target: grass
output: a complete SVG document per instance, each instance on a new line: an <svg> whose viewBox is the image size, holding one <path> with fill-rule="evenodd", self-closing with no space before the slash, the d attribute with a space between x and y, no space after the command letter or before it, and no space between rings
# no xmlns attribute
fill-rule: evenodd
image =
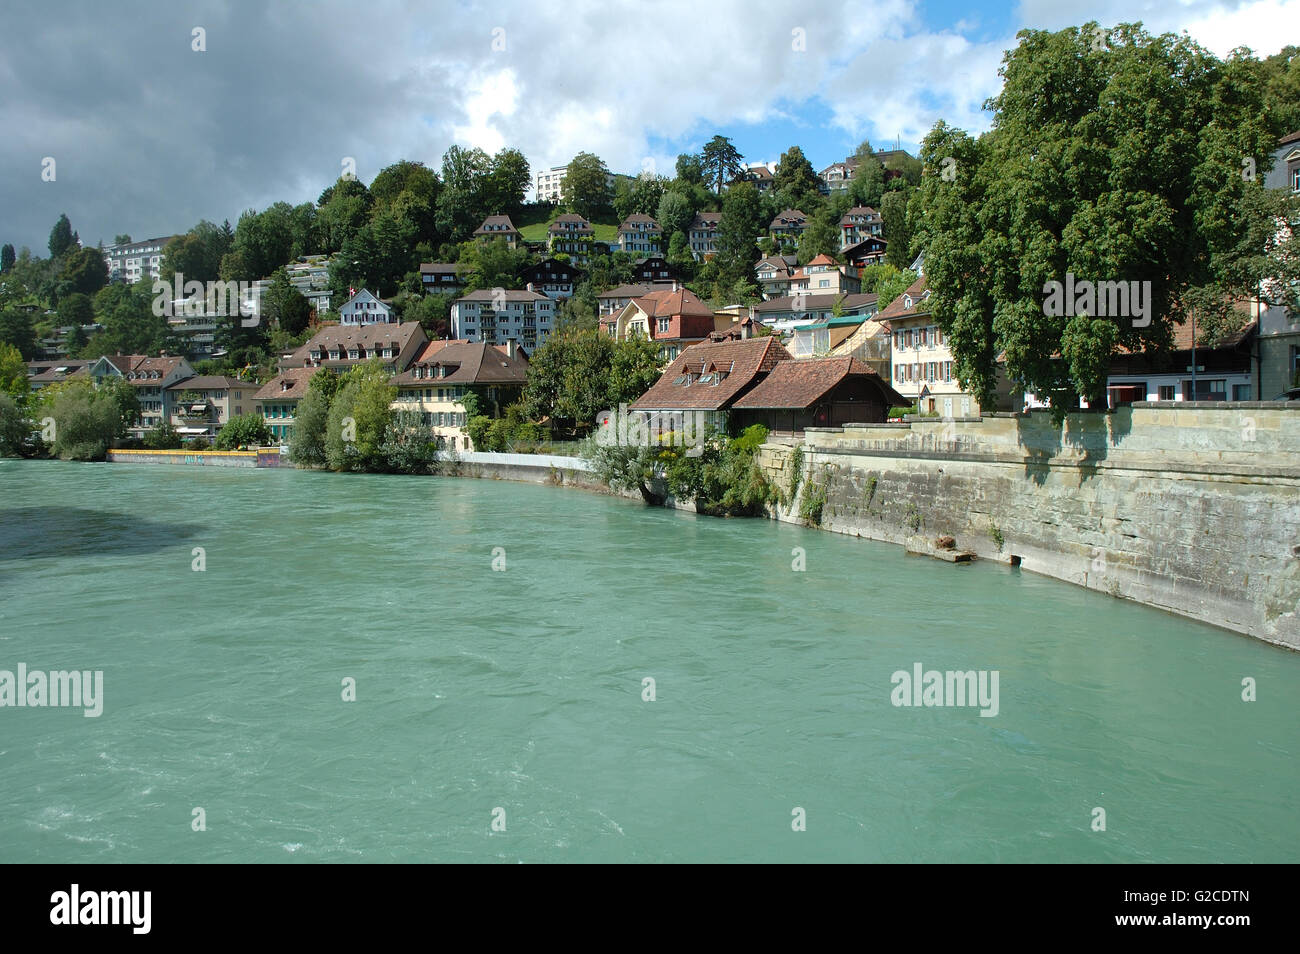
<svg viewBox="0 0 1300 954"><path fill-rule="evenodd" d="M547 242L547 213L540 209L527 209L517 217L512 217L512 221L526 242L543 243ZM612 243L617 239L617 221L612 219L607 221L593 221L594 239L601 242Z"/></svg>

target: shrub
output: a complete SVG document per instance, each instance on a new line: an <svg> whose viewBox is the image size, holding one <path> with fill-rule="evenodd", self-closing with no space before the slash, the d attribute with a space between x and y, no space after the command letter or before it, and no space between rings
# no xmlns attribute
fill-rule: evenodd
<svg viewBox="0 0 1300 954"><path fill-rule="evenodd" d="M157 427L146 433L142 442L145 448L158 450L177 449L183 445L179 434L169 421L165 421Z"/></svg>
<svg viewBox="0 0 1300 954"><path fill-rule="evenodd" d="M218 450L232 450L242 446L269 444L273 438L261 414L249 412L229 419L216 437L215 445Z"/></svg>

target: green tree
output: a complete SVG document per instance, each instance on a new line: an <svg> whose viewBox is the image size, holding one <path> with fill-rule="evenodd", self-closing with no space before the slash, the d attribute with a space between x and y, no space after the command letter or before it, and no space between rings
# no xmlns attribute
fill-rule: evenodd
<svg viewBox="0 0 1300 954"><path fill-rule="evenodd" d="M725 187L740 175L742 156L734 146L729 138L716 135L704 146L700 156L702 179L711 186L715 194L721 194Z"/></svg>
<svg viewBox="0 0 1300 954"><path fill-rule="evenodd" d="M740 280L752 280L753 265L758 259L757 239L766 226L762 204L753 183L737 183L726 191L717 239L718 251L716 260L723 283L729 286Z"/></svg>
<svg viewBox="0 0 1300 954"><path fill-rule="evenodd" d="M49 237L48 246L52 259L57 259L63 256L68 250L74 246L74 234L69 220L66 214L61 214L58 220L52 229Z"/></svg>
<svg viewBox="0 0 1300 954"><path fill-rule="evenodd" d="M0 343L7 343L17 348L25 360L31 360L35 357L36 347L36 339L30 314L24 310L12 307L0 310Z"/></svg>
<svg viewBox="0 0 1300 954"><path fill-rule="evenodd" d="M266 445L272 443L272 435L262 415L254 412L233 416L223 426L216 437L215 446L217 450L233 450L243 446Z"/></svg>
<svg viewBox="0 0 1300 954"><path fill-rule="evenodd" d="M20 400L25 400L29 391L29 384L26 365L19 349L12 344L0 342L0 391Z"/></svg>
<svg viewBox="0 0 1300 954"><path fill-rule="evenodd" d="M703 160L699 154L682 154L677 157L675 168L677 180L689 187L696 185L705 185Z"/></svg>
<svg viewBox="0 0 1300 954"><path fill-rule="evenodd" d="M145 433L143 441L144 447L149 449L164 450L177 449L181 448L183 442L179 433L169 421L165 420Z"/></svg>
<svg viewBox="0 0 1300 954"><path fill-rule="evenodd" d="M18 400L11 394L5 391L0 391L0 457L13 457L28 456L30 439L34 425L23 401Z"/></svg>
<svg viewBox="0 0 1300 954"><path fill-rule="evenodd" d="M469 243L461 257L461 263L469 272L467 290L502 288L508 289L516 287L519 272L528 265L530 256L526 249L511 249L503 238L499 237L488 243Z"/></svg>
<svg viewBox="0 0 1300 954"><path fill-rule="evenodd" d="M792 146L781 155L773 181L773 189L789 207L809 212L820 202L820 180L815 170L799 146Z"/></svg>
<svg viewBox="0 0 1300 954"><path fill-rule="evenodd" d="M332 394L326 392L329 385L322 387L312 387L317 379L332 379L336 387L339 378L331 369L324 369L314 375L305 395L299 402L295 411L294 425L290 441L290 457L298 466L321 467L327 465L326 438Z"/></svg>
<svg viewBox="0 0 1300 954"><path fill-rule="evenodd" d="M190 230L168 243L160 270L160 280L170 285L179 271L185 282L192 281L204 282L215 281L220 277L222 260L231 249L233 242L233 234L228 232L228 222L225 229L206 220L202 220Z"/></svg>
<svg viewBox="0 0 1300 954"><path fill-rule="evenodd" d="M291 336L299 334L307 327L310 318L311 304L289 281L286 269L281 268L276 270L271 282L262 296L261 316L272 326L277 327Z"/></svg>
<svg viewBox="0 0 1300 954"><path fill-rule="evenodd" d="M59 278L59 297L74 293L93 294L108 284L109 273L106 261L100 251L93 247L84 247L67 252L63 261Z"/></svg>
<svg viewBox="0 0 1300 954"><path fill-rule="evenodd" d="M437 203L437 222L439 232L450 240L459 242L468 239L489 212L485 207L483 183L491 168L491 159L482 149L467 149L454 145L443 155L442 174L443 187Z"/></svg>
<svg viewBox="0 0 1300 954"><path fill-rule="evenodd" d="M126 433L122 413L113 393L107 388L97 389L87 380L52 385L43 389L41 406L37 416L53 418L54 438L51 451L56 457L66 460L103 460L110 445Z"/></svg>
<svg viewBox="0 0 1300 954"><path fill-rule="evenodd" d="M60 298L57 309L58 322L62 326L78 326L92 324L95 319L94 309L92 299L86 294L77 292L69 294Z"/></svg>
<svg viewBox="0 0 1300 954"><path fill-rule="evenodd" d="M908 222L908 199L905 193L898 191L891 191L884 196L881 209L883 236L887 242L885 262L902 270L911 264L912 258L910 253L911 233Z"/></svg>
<svg viewBox="0 0 1300 954"><path fill-rule="evenodd" d="M620 404L629 403L644 394L660 378L661 366L658 346L649 339L638 336L633 336L623 341L614 343L606 376L607 388L604 407L597 410L616 410Z"/></svg>
<svg viewBox="0 0 1300 954"><path fill-rule="evenodd" d="M568 165L565 177L562 182L562 196L564 204L569 210L590 220L608 212L612 206L612 192L609 182L609 170L600 158L587 152L580 152Z"/></svg>
<svg viewBox="0 0 1300 954"><path fill-rule="evenodd" d="M506 147L493 156L481 187L482 195L481 202L486 214L516 215L522 208L525 196L532 183L530 165L521 151Z"/></svg>
<svg viewBox="0 0 1300 954"><path fill-rule="evenodd" d="M838 254L840 235L838 221L830 207L824 207L810 217L806 228L799 241L798 250L798 263L805 264L822 253L834 257Z"/></svg>
<svg viewBox="0 0 1300 954"><path fill-rule="evenodd" d="M335 184L324 191L319 199L315 223L318 246L324 254L338 252L358 232L367 224L374 200L364 184L353 178L340 178Z"/></svg>
<svg viewBox="0 0 1300 954"><path fill-rule="evenodd" d="M402 320L419 322L429 340L436 340L448 337L450 333L450 308L458 296L454 294L428 294L408 306Z"/></svg>
<svg viewBox="0 0 1300 954"><path fill-rule="evenodd" d="M356 366L348 371L330 409L325 445L327 461L331 469L338 471L382 469L383 460L382 446L391 416L390 407L396 396L396 388L388 384L390 376L379 359L372 359L364 364Z"/></svg>
<svg viewBox="0 0 1300 954"><path fill-rule="evenodd" d="M694 217L695 211L688 197L681 192L670 188L663 193L656 210L652 213L663 229L665 235L670 236L680 233L684 238Z"/></svg>
<svg viewBox="0 0 1300 954"><path fill-rule="evenodd" d="M16 259L15 250L13 245L9 243L5 243L0 249L0 273L4 273L10 271L15 263Z"/></svg>
<svg viewBox="0 0 1300 954"><path fill-rule="evenodd" d="M1257 62L1242 50L1221 61L1185 35L1150 36L1137 25L1123 23L1108 33L1109 43L1096 49L1097 24L1057 31L1025 30L1003 60L1003 90L990 104L995 112L992 129L977 140L940 122L926 138L920 155L925 167L912 218L924 256L932 311L952 346L958 376L985 404L991 404L1002 354L1008 376L1050 400L1055 414L1062 415L1083 395L1101 395L1113 348L1167 353L1175 325L1185 320L1189 302L1249 297L1263 276L1280 275L1288 285L1287 265L1276 258L1266 263L1255 240L1273 227L1270 215L1299 216L1292 199L1242 175L1242 156L1264 164L1277 143L1265 108L1266 82ZM1060 314L1045 301L1051 283L1067 277L1094 282L1149 282L1143 315Z"/></svg>

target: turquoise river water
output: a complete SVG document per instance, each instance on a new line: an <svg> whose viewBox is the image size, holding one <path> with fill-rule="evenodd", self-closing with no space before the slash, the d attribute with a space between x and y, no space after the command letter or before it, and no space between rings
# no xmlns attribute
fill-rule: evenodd
<svg viewBox="0 0 1300 954"><path fill-rule="evenodd" d="M69 862L202 861L883 861L1294 862L1300 859L1300 718L1300 655L998 564L956 566L904 555L899 548L760 520L716 520L562 488L486 481L162 466L0 461L0 671L102 670L102 715L88 719L83 708L0 706L0 860ZM895 706L894 672L922 669L998 672L996 716L974 706ZM1243 701L1243 679L1253 679L1258 701Z"/></svg>

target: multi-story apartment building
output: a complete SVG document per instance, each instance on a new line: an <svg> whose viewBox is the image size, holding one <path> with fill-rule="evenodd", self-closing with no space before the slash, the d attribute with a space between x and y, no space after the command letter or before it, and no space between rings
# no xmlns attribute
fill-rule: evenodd
<svg viewBox="0 0 1300 954"><path fill-rule="evenodd" d="M820 254L802 267L794 269L790 277L789 290L790 294L832 294L855 295L860 292L861 282L856 268L841 266L825 254Z"/></svg>
<svg viewBox="0 0 1300 954"><path fill-rule="evenodd" d="M210 440L215 437L223 425L233 417L258 411L254 398L260 387L257 383L224 376L192 376L169 385L166 389L170 409L169 420L179 433L186 438L204 437Z"/></svg>
<svg viewBox="0 0 1300 954"><path fill-rule="evenodd" d="M375 358L381 360L384 367L394 373L404 370L420 351L428 339L418 322L330 325L323 328L306 343L281 360L280 369L312 367L330 367L340 371Z"/></svg>
<svg viewBox="0 0 1300 954"><path fill-rule="evenodd" d="M721 218L721 212L698 212L694 218L689 228L689 243L692 256L698 261L711 257L717 253L717 241Z"/></svg>
<svg viewBox="0 0 1300 954"><path fill-rule="evenodd" d="M424 425L431 428L440 445L473 452L472 442L463 429L468 419L463 401L466 391L472 388L480 400L480 412L497 415L518 398L526 381L527 359L513 341L498 346L484 342L452 341L431 341L407 370L393 378L392 383L398 390L392 409L417 413Z"/></svg>
<svg viewBox="0 0 1300 954"><path fill-rule="evenodd" d="M297 405L305 395L311 378L318 371L316 367L284 369L258 389L253 397L254 404L261 414L273 436L282 444L287 444L292 437Z"/></svg>
<svg viewBox="0 0 1300 954"><path fill-rule="evenodd" d="M770 224L769 231L772 239L778 248L784 243L797 244L800 237L807 227L807 216L799 210L787 209L777 215Z"/></svg>
<svg viewBox="0 0 1300 954"><path fill-rule="evenodd" d="M945 418L979 416L980 408L975 396L963 391L954 372L953 356L942 331L934 320L928 300L930 296L924 275L877 315L878 320L887 323L892 333L891 366L893 387L910 400L918 403L922 413L936 413Z"/></svg>
<svg viewBox="0 0 1300 954"><path fill-rule="evenodd" d="M146 277L156 280L160 277L160 272L166 246L175 236L165 236L142 241L108 246L103 251L109 274L109 281L133 284Z"/></svg>
<svg viewBox="0 0 1300 954"><path fill-rule="evenodd" d="M638 213L628 216L618 227L615 249L626 253L657 254L662 252L662 227L652 217Z"/></svg>
<svg viewBox="0 0 1300 954"><path fill-rule="evenodd" d="M546 342L554 328L556 301L538 292L525 290L484 289L469 293L452 304L451 313L452 335L455 339L504 345L513 339L530 352Z"/></svg>
<svg viewBox="0 0 1300 954"><path fill-rule="evenodd" d="M505 239L507 246L513 249L518 247L522 241L522 236L514 226L509 216L505 215L489 215L479 227L474 231L473 236L476 241L485 244L489 244L499 238Z"/></svg>
<svg viewBox="0 0 1300 954"><path fill-rule="evenodd" d="M562 184L567 174L567 166L557 166L539 170L534 175L534 197L536 201L557 203L563 198L563 191ZM607 184L612 190L616 178L611 174L607 178Z"/></svg>
<svg viewBox="0 0 1300 954"><path fill-rule="evenodd" d="M880 236L883 230L883 219L879 212L868 206L856 206L847 210L840 220L840 246L842 250L869 237Z"/></svg>
<svg viewBox="0 0 1300 954"><path fill-rule="evenodd" d="M185 358L165 355L154 357L139 355L106 355L94 362L86 371L96 386L109 376L123 377L135 389L140 406L140 419L127 429L132 436L142 437L145 431L153 429L166 420L170 420L172 409L169 385L194 376L194 370Z"/></svg>
<svg viewBox="0 0 1300 954"><path fill-rule="evenodd" d="M578 265L587 265L593 252L595 230L589 221L575 213L564 213L556 217L549 225L547 231L547 246L549 255L567 254L572 262Z"/></svg>

